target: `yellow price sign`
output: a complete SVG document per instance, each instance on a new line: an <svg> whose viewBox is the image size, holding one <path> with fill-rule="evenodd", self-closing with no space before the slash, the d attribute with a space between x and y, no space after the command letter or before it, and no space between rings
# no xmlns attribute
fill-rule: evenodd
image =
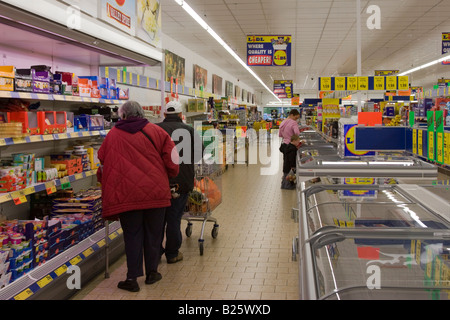
<svg viewBox="0 0 450 320"><path fill-rule="evenodd" d="M82 255L83 253L84 257L87 257L90 256L93 252L94 254L94 250L92 248L88 248L88 249L82 252Z"/></svg>
<svg viewBox="0 0 450 320"><path fill-rule="evenodd" d="M444 135L444 160L445 164L450 165L450 132L445 132Z"/></svg>
<svg viewBox="0 0 450 320"><path fill-rule="evenodd" d="M0 140L0 146L5 146L6 144L6 142L4 138L3 138L1 139Z"/></svg>
<svg viewBox="0 0 450 320"><path fill-rule="evenodd" d="M25 300L27 299L34 294L32 290L28 288L20 293L13 298L16 300Z"/></svg>
<svg viewBox="0 0 450 320"><path fill-rule="evenodd" d="M321 77L320 79L321 83L320 88L321 91L330 91L331 89L331 77Z"/></svg>
<svg viewBox="0 0 450 320"><path fill-rule="evenodd" d="M49 283L54 280L53 279L50 275L47 275L47 276L38 281L37 284L40 288L42 288L49 284Z"/></svg>
<svg viewBox="0 0 450 320"><path fill-rule="evenodd" d="M49 141L54 140L54 139L53 135L49 135L49 134L47 135L43 135L42 137L44 142L45 141Z"/></svg>
<svg viewBox="0 0 450 320"><path fill-rule="evenodd" d="M418 154L421 156L423 156L423 130L418 130L417 140L418 140L417 146L418 150Z"/></svg>
<svg viewBox="0 0 450 320"><path fill-rule="evenodd" d="M399 76L398 79L398 90L409 90L409 77L407 76Z"/></svg>
<svg viewBox="0 0 450 320"><path fill-rule="evenodd" d="M354 90L358 90L358 78L356 77L347 77L347 90L354 91Z"/></svg>
<svg viewBox="0 0 450 320"><path fill-rule="evenodd" d="M358 77L358 90L363 90L367 91L369 88L369 78L367 77Z"/></svg>
<svg viewBox="0 0 450 320"><path fill-rule="evenodd" d="M439 132L435 135L437 135L437 142L436 146L438 147L436 149L437 157L436 161L442 164L444 163L444 152L443 147L444 133L440 132Z"/></svg>
<svg viewBox="0 0 450 320"><path fill-rule="evenodd" d="M374 79L374 90L385 90L385 77L381 76L375 76Z"/></svg>
<svg viewBox="0 0 450 320"><path fill-rule="evenodd" d="M56 188L55 181L49 181L51 182L46 182L45 185L46 190L48 195L52 194L56 192Z"/></svg>
<svg viewBox="0 0 450 320"><path fill-rule="evenodd" d="M387 76L386 79L386 90L397 90L397 77L395 76Z"/></svg>
<svg viewBox="0 0 450 320"><path fill-rule="evenodd" d="M97 243L97 244L100 248L104 246L106 244L106 240L104 239L103 239L98 242Z"/></svg>
<svg viewBox="0 0 450 320"><path fill-rule="evenodd" d="M27 202L27 199L23 191L16 191L11 193L11 198L12 198L15 205L19 205Z"/></svg>
<svg viewBox="0 0 450 320"><path fill-rule="evenodd" d="M58 277L66 273L68 268L67 267L66 265L62 265L62 266L55 270L55 273Z"/></svg>
<svg viewBox="0 0 450 320"><path fill-rule="evenodd" d="M76 265L82 261L82 258L78 255L69 261L71 265Z"/></svg>
<svg viewBox="0 0 450 320"><path fill-rule="evenodd" d="M435 160L435 156L434 137L434 132L428 132L428 159L431 160Z"/></svg>
<svg viewBox="0 0 450 320"><path fill-rule="evenodd" d="M413 154L417 154L417 129L413 129L412 136L412 148Z"/></svg>
<svg viewBox="0 0 450 320"><path fill-rule="evenodd" d="M335 90L338 91L345 91L346 89L346 78L344 77L336 77L335 80Z"/></svg>
<svg viewBox="0 0 450 320"><path fill-rule="evenodd" d="M42 140L42 136L38 135L32 135L34 136L30 136L30 142L41 142Z"/></svg>
<svg viewBox="0 0 450 320"><path fill-rule="evenodd" d="M121 81L121 77L122 71L119 69L117 69L117 83L120 83Z"/></svg>
<svg viewBox="0 0 450 320"><path fill-rule="evenodd" d="M116 232L113 233L109 235L110 240L113 240L118 236Z"/></svg>
<svg viewBox="0 0 450 320"><path fill-rule="evenodd" d="M26 143L26 142L25 138L21 137L17 138L13 138L14 145L15 144L22 144Z"/></svg>

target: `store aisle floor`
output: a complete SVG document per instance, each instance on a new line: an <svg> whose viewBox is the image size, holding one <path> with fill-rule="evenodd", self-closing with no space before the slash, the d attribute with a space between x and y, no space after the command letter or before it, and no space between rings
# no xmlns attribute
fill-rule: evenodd
<svg viewBox="0 0 450 320"><path fill-rule="evenodd" d="M182 220L183 242L181 250L184 256L184 260L175 264L167 264L164 256L158 269L164 278L156 284L146 286L144 276L138 279L141 290L137 293L131 293L117 288L117 283L125 279L126 271L125 256L111 266L110 279L105 279L102 273L78 293L73 299L96 300L100 299L117 300L174 299L181 300L200 299L247 299L252 300L267 299L290 300L299 298L298 281L298 262L292 262L292 240L298 233L298 224L291 219L291 209L296 206L296 193L292 190L281 190L281 161L277 175L260 175L262 165L256 164L230 166L221 177L223 198L222 203L213 213L220 226L217 239L211 238L212 223L207 223L205 230L204 255L199 254L198 240L201 230L201 222L194 222L192 236L188 239L183 232L188 222Z"/></svg>

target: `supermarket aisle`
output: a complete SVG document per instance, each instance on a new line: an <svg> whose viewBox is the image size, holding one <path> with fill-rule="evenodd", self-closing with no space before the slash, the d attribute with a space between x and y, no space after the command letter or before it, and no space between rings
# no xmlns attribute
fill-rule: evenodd
<svg viewBox="0 0 450 320"><path fill-rule="evenodd" d="M175 264L168 265L164 256L159 269L164 279L153 285L144 285L144 277L138 279L141 291L137 293L131 293L117 288L117 283L125 278L126 270L125 257L111 266L111 279L104 279L103 274L99 276L72 298L77 300L114 299L124 300L145 299L179 299L183 300L196 299L270 299L285 300L298 299L298 263L291 260L291 246L293 237L297 234L298 226L291 218L291 208L296 205L296 191L280 189L281 163L278 175L268 176L260 175L261 164L230 166L222 176L223 203L212 213L220 225L217 240L211 237L212 223L208 223L205 230L204 256L200 256L198 246L201 226L201 222L195 222L191 238L184 238L181 250L184 255L184 260ZM182 221L182 231L186 226L186 221Z"/></svg>

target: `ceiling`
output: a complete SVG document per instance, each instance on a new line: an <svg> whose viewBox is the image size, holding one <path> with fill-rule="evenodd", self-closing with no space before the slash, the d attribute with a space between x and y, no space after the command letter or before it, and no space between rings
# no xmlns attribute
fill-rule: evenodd
<svg viewBox="0 0 450 320"><path fill-rule="evenodd" d="M273 80L294 80L294 93L305 94L318 91L318 77L356 74L357 70L356 0L185 0L208 24L242 59L246 62L246 35L292 35L292 65L288 67L251 67L269 88L273 87ZM362 75L372 76L375 70L393 69L403 71L438 58L441 54L441 32L450 32L450 0L361 0L362 42ZM240 65L203 29L173 0L164 0L162 4L162 29L163 33L233 75L259 92L266 90ZM437 65L422 71L416 72L410 76L411 85L416 86L432 87L440 77L450 77L450 66ZM370 5L378 5L381 10L381 30L369 30L366 24L372 13L366 13Z"/></svg>

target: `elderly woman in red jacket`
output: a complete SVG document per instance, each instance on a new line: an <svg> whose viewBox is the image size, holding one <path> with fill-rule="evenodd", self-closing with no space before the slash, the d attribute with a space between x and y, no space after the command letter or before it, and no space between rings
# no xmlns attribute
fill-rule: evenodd
<svg viewBox="0 0 450 320"><path fill-rule="evenodd" d="M143 109L137 102L128 101L119 108L119 115L121 119L106 137L98 153L102 168L99 178L102 186L102 192L103 218L111 220L120 220L123 231L127 264L127 280L119 282L118 288L134 292L141 290L136 279L143 275L143 260L145 267L146 277L145 284L151 284L163 278L157 271L160 255L161 239L164 225L165 209L171 205L171 193L169 185L169 177L176 177L179 171L178 156L174 143L169 135L160 127L150 123L144 117Z"/></svg>

